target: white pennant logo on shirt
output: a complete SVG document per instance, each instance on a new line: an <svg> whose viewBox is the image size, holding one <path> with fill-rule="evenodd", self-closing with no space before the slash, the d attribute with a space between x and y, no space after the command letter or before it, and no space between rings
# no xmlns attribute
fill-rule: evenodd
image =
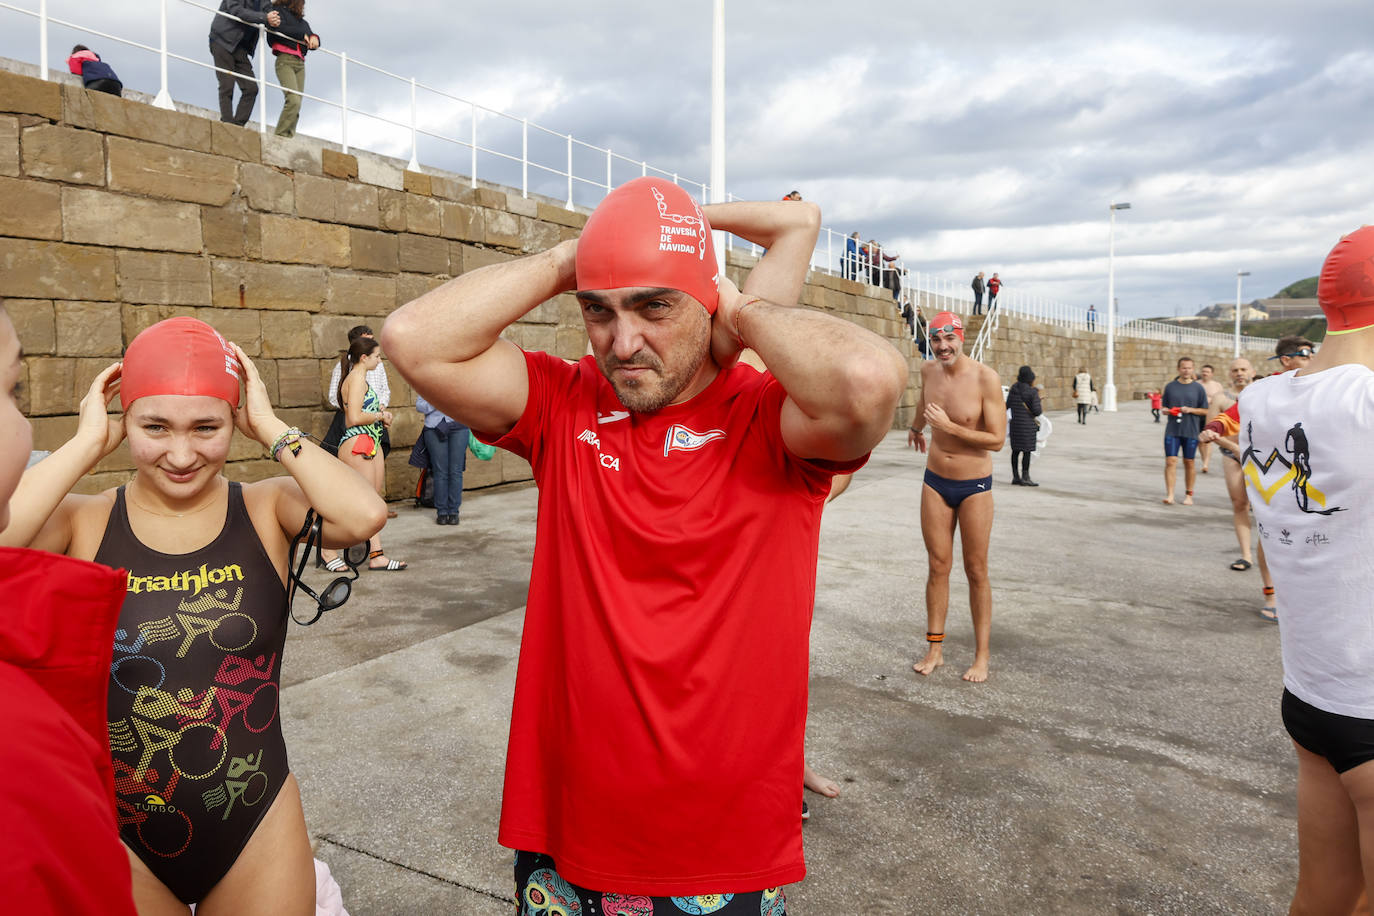
<svg viewBox="0 0 1374 916"><path fill-rule="evenodd" d="M710 442L725 437L725 432L718 429L709 430L704 433L699 433L681 424L674 424L668 431L665 438L664 455L667 456L671 450L682 450L687 451L699 449Z"/></svg>

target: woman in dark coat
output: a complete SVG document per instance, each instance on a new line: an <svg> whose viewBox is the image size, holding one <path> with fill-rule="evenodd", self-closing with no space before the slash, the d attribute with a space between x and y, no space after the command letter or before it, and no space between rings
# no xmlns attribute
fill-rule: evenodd
<svg viewBox="0 0 1374 916"><path fill-rule="evenodd" d="M1039 392L1033 385L1036 376L1030 366L1023 366L1019 369L1017 382L1009 389L1006 405L1010 411L1009 433L1013 479L1013 485L1035 487L1039 485L1028 476L1031 453L1035 451L1038 428L1036 418L1043 412Z"/></svg>

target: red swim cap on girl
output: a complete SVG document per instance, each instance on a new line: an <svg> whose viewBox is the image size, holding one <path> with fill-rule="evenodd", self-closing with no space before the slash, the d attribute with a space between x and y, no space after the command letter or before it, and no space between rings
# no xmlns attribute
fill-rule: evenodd
<svg viewBox="0 0 1374 916"><path fill-rule="evenodd" d="M189 317L176 317L159 322L139 333L129 345L124 356L120 382L121 407L125 410L140 397L158 395L210 396L224 400L237 409L239 405L242 370L238 358L223 337L205 322Z"/></svg>
<svg viewBox="0 0 1374 916"><path fill-rule="evenodd" d="M718 305L717 266L710 226L697 204L686 191L670 182L659 178L643 177L616 188L603 200L590 217L578 241L576 256L576 279L579 290L606 290L633 287L668 288L683 291L701 303L711 315Z"/></svg>
<svg viewBox="0 0 1374 916"><path fill-rule="evenodd" d="M932 336L947 326L952 328L954 334L963 342L965 338L963 322L955 313L948 311L942 311L934 316L929 323L929 331Z"/></svg>
<svg viewBox="0 0 1374 916"><path fill-rule="evenodd" d="M1332 250L1325 261L1319 278L1318 293L1319 304L1325 314L1329 332L1356 330L1374 325L1374 226L1365 226L1343 237Z"/></svg>

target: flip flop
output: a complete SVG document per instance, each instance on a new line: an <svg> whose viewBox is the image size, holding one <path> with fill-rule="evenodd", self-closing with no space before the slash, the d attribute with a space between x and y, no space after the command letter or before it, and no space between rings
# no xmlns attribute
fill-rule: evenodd
<svg viewBox="0 0 1374 916"><path fill-rule="evenodd" d="M1264 606L1257 612L1262 619L1278 624L1277 608L1269 606Z"/></svg>
<svg viewBox="0 0 1374 916"><path fill-rule="evenodd" d="M372 571L404 571L408 566L408 562L389 559L386 565L378 567L371 564L371 560L383 556L383 551L378 550L369 553L368 558L369 560L368 569Z"/></svg>
<svg viewBox="0 0 1374 916"><path fill-rule="evenodd" d="M1230 564L1230 569L1237 571L1244 571L1249 569L1253 566L1251 562L1242 558L1240 558Z"/></svg>
<svg viewBox="0 0 1374 916"><path fill-rule="evenodd" d="M324 568L328 571L334 573L340 573L345 572L349 569L346 563L341 557L336 557L325 563Z"/></svg>

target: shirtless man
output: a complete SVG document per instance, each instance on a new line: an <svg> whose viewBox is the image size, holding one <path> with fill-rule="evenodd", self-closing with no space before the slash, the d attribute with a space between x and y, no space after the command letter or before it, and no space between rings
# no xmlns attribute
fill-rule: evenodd
<svg viewBox="0 0 1374 916"><path fill-rule="evenodd" d="M1208 421L1228 405L1218 404L1223 395L1223 387L1220 381L1216 380L1214 367L1209 364L1204 364L1201 368L1198 379L1207 393L1208 401ZM1200 442L1199 449L1202 461L1201 472L1209 474L1211 447L1209 442Z"/></svg>
<svg viewBox="0 0 1374 916"><path fill-rule="evenodd" d="M974 661L962 679L980 683L988 678L990 652L991 589L988 574L987 553L993 516L991 452L1002 449L1006 433L1006 412L997 373L963 354L964 331L960 318L947 310L930 320L930 338L934 358L921 366L921 392L907 442L924 454L928 448L923 429L928 423L933 431L922 492L921 524L929 565L926 593L928 653L912 668L925 676L943 664L943 640L948 607L954 531L959 528L976 644Z"/></svg>
<svg viewBox="0 0 1374 916"><path fill-rule="evenodd" d="M1199 442L1216 442L1223 456L1223 469L1228 492L1232 504L1234 529L1242 555L1230 565L1231 570L1246 571L1253 565L1250 511L1245 479L1241 464L1241 447L1237 440L1239 436L1239 412L1233 409L1243 391L1254 379L1254 370L1249 360L1242 357L1232 361L1228 370L1233 388L1224 392L1214 404L1221 412L1215 415L1199 435ZM1265 620L1277 623L1276 596L1273 580L1268 569L1262 544L1255 546L1261 574L1264 603L1258 613Z"/></svg>

